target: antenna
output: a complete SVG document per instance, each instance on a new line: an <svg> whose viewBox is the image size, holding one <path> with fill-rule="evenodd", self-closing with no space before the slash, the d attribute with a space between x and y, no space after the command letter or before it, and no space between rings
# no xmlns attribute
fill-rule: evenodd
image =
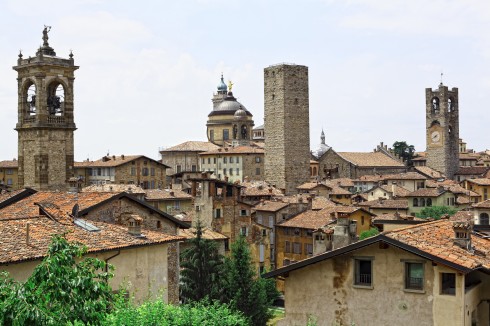
<svg viewBox="0 0 490 326"><path fill-rule="evenodd" d="M439 75L441 75L440 80L440 85L443 85L443 73L441 70L441 74Z"/></svg>

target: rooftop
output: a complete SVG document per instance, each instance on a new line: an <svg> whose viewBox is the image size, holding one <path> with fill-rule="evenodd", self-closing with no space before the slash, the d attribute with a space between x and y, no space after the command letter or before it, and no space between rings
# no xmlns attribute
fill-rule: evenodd
<svg viewBox="0 0 490 326"><path fill-rule="evenodd" d="M201 152L210 151L218 148L220 147L210 142L200 141L189 141L182 143L159 151L162 152L181 152L179 151L186 152L190 151Z"/></svg>
<svg viewBox="0 0 490 326"><path fill-rule="evenodd" d="M398 161L395 160L380 152L337 152L341 157L355 165L361 167L387 167L385 166L394 167L404 167L404 165Z"/></svg>

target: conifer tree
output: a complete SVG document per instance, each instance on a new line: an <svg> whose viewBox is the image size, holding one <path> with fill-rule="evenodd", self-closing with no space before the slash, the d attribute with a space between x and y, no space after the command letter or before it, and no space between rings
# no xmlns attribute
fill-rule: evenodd
<svg viewBox="0 0 490 326"><path fill-rule="evenodd" d="M217 299L221 299L222 288L223 258L219 253L217 243L211 240L203 239L203 227L198 219L195 234L197 236L189 241L190 247L184 250L181 254L181 283L180 287L181 291L181 300L185 303L195 301L199 301L207 297L212 300Z"/></svg>

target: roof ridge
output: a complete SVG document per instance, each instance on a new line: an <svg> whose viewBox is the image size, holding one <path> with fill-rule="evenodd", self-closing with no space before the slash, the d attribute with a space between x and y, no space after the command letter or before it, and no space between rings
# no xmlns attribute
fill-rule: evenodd
<svg viewBox="0 0 490 326"><path fill-rule="evenodd" d="M381 234L387 235L390 234L398 233L398 232L413 228L418 228L422 226L425 226L440 223L445 221L449 221L449 220L441 218L433 221L427 222L420 224L411 225L403 227L398 228L393 230L381 232Z"/></svg>

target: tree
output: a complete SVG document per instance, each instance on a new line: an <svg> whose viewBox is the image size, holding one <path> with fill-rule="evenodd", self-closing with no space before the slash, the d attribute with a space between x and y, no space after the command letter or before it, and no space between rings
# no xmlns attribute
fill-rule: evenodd
<svg viewBox="0 0 490 326"><path fill-rule="evenodd" d="M203 228L198 219L195 234L197 236L189 241L190 247L185 250L181 253L181 265L182 269L181 274L181 298L184 303L195 301L199 301L207 297L212 300L215 299L221 299L222 288L221 284L223 271L223 258L218 252L218 248L216 242L202 238Z"/></svg>
<svg viewBox="0 0 490 326"><path fill-rule="evenodd" d="M408 145L406 141L396 141L393 145L393 149L394 153L400 157L406 162L408 166L412 166L412 161L415 151L415 149L413 145Z"/></svg>
<svg viewBox="0 0 490 326"><path fill-rule="evenodd" d="M416 216L422 218L429 218L440 219L442 216L447 215L451 216L455 214L457 211L456 209L446 206L429 206L431 207L426 207L419 212L421 213L417 213Z"/></svg>
<svg viewBox="0 0 490 326"><path fill-rule="evenodd" d="M231 257L226 260L226 274L225 295L227 300L238 310L248 317L252 325L266 325L267 321L273 316L269 309L272 305L273 301L278 297L278 293L275 288L273 279L267 279L259 278L252 265L249 247L242 235L232 245Z"/></svg>
<svg viewBox="0 0 490 326"><path fill-rule="evenodd" d="M77 243L70 243L62 236L53 236L47 255L39 265L34 269L33 273L25 283L16 282L5 272L0 277L0 325L39 325L54 324L59 325L77 321L89 324L100 324L109 310L112 300L112 291L107 281L112 277L112 266L108 265L103 261L93 258L80 259L87 251L86 247Z"/></svg>
<svg viewBox="0 0 490 326"><path fill-rule="evenodd" d="M361 232L359 236L359 240L362 240L376 235L380 233L379 232L378 229L373 227L374 228L370 228L370 230L365 231Z"/></svg>

